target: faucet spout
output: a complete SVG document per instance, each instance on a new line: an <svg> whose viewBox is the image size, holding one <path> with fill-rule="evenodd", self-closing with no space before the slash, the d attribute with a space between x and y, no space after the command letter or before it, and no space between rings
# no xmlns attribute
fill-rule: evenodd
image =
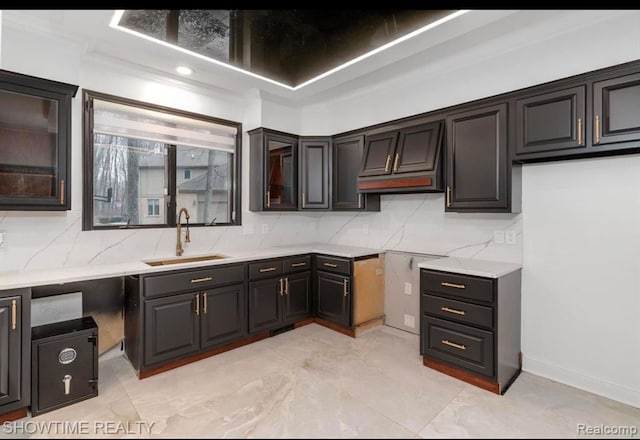
<svg viewBox="0 0 640 440"><path fill-rule="evenodd" d="M181 236L182 228L181 221L182 215L184 212L187 225L186 226L185 242L187 243L190 242L189 226L189 222L190 216L187 208L182 207L178 213L177 224L176 233L177 231L176 254L177 256L181 256L184 251L182 244Z"/></svg>

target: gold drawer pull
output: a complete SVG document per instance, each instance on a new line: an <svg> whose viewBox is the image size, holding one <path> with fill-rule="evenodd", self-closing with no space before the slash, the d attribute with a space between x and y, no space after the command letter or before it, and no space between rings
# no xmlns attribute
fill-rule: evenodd
<svg viewBox="0 0 640 440"><path fill-rule="evenodd" d="M466 350L466 346L461 344L457 344L449 341L445 339L445 340L440 341L443 342L441 343L461 350Z"/></svg>
<svg viewBox="0 0 640 440"><path fill-rule="evenodd" d="M600 141L600 119L599 115L596 115L595 118L595 142L593 143L598 144Z"/></svg>
<svg viewBox="0 0 640 440"><path fill-rule="evenodd" d="M16 329L17 321L17 307L16 300L12 300L11 306L12 320L12 330L14 330Z"/></svg>
<svg viewBox="0 0 640 440"><path fill-rule="evenodd" d="M459 284L446 282L441 282L441 286L448 287L456 288L460 289L464 289L467 287L463 284Z"/></svg>
<svg viewBox="0 0 640 440"><path fill-rule="evenodd" d="M288 295L289 293L289 284L288 277L286 277L285 280L285 285L284 294Z"/></svg>
<svg viewBox="0 0 640 440"><path fill-rule="evenodd" d="M192 278L191 283L198 283L212 280L212 277L202 277L204 278L199 278L193 279Z"/></svg>
<svg viewBox="0 0 640 440"><path fill-rule="evenodd" d="M207 314L207 293L203 293L202 295L203 299L203 313L206 314Z"/></svg>
<svg viewBox="0 0 640 440"><path fill-rule="evenodd" d="M348 284L348 280L346 279L344 279L343 284L343 290L344 296L345 298L348 294L348 290L347 288Z"/></svg>
<svg viewBox="0 0 640 440"><path fill-rule="evenodd" d="M306 262L302 262L298 263L293 263L292 262L291 267L298 267L305 266L306 264Z"/></svg>
<svg viewBox="0 0 640 440"><path fill-rule="evenodd" d="M441 310L447 312L463 316L467 313L466 312L462 310L451 309L451 308L444 306L446 307L441 307Z"/></svg>
<svg viewBox="0 0 640 440"><path fill-rule="evenodd" d="M325 262L324 265L324 266L333 268L337 268L338 267L337 264L329 263Z"/></svg>
<svg viewBox="0 0 640 440"><path fill-rule="evenodd" d="M451 187L449 186L447 186L446 197L446 206L448 209L451 205Z"/></svg>
<svg viewBox="0 0 640 440"><path fill-rule="evenodd" d="M64 205L64 199L65 201L64 192L64 184L65 186L64 180L61 180L60 183L60 204L63 205Z"/></svg>
<svg viewBox="0 0 640 440"><path fill-rule="evenodd" d="M199 298L199 294L196 294L195 301L195 314L198 315L199 315L199 302L200 304Z"/></svg>
<svg viewBox="0 0 640 440"><path fill-rule="evenodd" d="M394 172L397 171L398 167L399 153L396 153L395 157L393 170Z"/></svg>
<svg viewBox="0 0 640 440"><path fill-rule="evenodd" d="M269 208L270 208L271 204L270 193L270 191L267 191L266 194L266 207Z"/></svg>
<svg viewBox="0 0 640 440"><path fill-rule="evenodd" d="M389 164L391 159L391 155L387 155L385 166L385 172L389 172Z"/></svg>
<svg viewBox="0 0 640 440"><path fill-rule="evenodd" d="M279 281L280 285L280 289L279 292L281 296L284 294L284 290L283 283L284 282L283 278L280 278Z"/></svg>
<svg viewBox="0 0 640 440"><path fill-rule="evenodd" d="M261 273L262 273L274 271L276 270L276 267L271 267L267 268L263 268L258 271Z"/></svg>
<svg viewBox="0 0 640 440"><path fill-rule="evenodd" d="M582 118L578 118L577 125L577 130L578 146L582 146Z"/></svg>

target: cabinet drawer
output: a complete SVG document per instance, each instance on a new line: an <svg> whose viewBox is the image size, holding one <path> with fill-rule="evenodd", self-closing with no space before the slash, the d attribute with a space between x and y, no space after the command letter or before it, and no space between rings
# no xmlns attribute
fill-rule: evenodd
<svg viewBox="0 0 640 440"><path fill-rule="evenodd" d="M436 296L423 293L422 298L422 312L465 324L477 325L491 329L493 326L493 308Z"/></svg>
<svg viewBox="0 0 640 440"><path fill-rule="evenodd" d="M144 295L147 297L152 297L168 293L178 293L183 291L205 289L216 286L244 281L244 265L235 265L233 266L226 266L175 273L145 277L144 282Z"/></svg>
<svg viewBox="0 0 640 440"><path fill-rule="evenodd" d="M493 280L488 278L482 278L446 272L440 272L428 270L421 270L421 290L431 292L440 293L466 299L487 302L493 302Z"/></svg>
<svg viewBox="0 0 640 440"><path fill-rule="evenodd" d="M267 260L261 261L254 263L249 263L249 279L258 279L270 277L280 275L282 274L282 260L279 259L275 260Z"/></svg>
<svg viewBox="0 0 640 440"><path fill-rule="evenodd" d="M320 270L337 273L348 275L350 275L351 271L351 260L343 258L333 257L318 255L316 258L316 268Z"/></svg>
<svg viewBox="0 0 640 440"><path fill-rule="evenodd" d="M422 338L423 354L428 357L432 357L483 375L494 377L494 353L493 332L483 330L423 315L421 331L426 335Z"/></svg>
<svg viewBox="0 0 640 440"><path fill-rule="evenodd" d="M283 272L286 273L294 272L303 270L307 270L311 269L311 256L307 255L302 256L287 258L283 260Z"/></svg>

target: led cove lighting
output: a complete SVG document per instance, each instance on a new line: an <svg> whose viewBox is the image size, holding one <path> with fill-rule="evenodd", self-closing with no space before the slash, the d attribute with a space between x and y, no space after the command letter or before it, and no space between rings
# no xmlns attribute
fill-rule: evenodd
<svg viewBox="0 0 640 440"><path fill-rule="evenodd" d="M211 58L164 41L121 26L119 23L125 11L123 10L116 10L110 22L109 26L113 28L142 38L200 59L250 76L279 86L289 90L295 91L304 87L365 59L421 34L427 31L469 12L469 10L459 10L401 37L355 58L308 80L294 87L221 61Z"/></svg>
<svg viewBox="0 0 640 440"><path fill-rule="evenodd" d="M177 66L176 69L177 73L181 74L182 75L190 75L193 73L192 69L186 66L184 66L180 65L182 66Z"/></svg>

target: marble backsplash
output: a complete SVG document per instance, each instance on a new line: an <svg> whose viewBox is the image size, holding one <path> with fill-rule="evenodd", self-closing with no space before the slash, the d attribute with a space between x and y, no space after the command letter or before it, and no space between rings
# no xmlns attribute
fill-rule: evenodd
<svg viewBox="0 0 640 440"><path fill-rule="evenodd" d="M444 213L442 194L407 194L382 196L381 212L373 213L306 212L262 213L243 212L243 227L200 227L191 229L191 242L185 246L185 256L214 252L220 253L310 242L323 242L409 252L467 257L521 263L521 214L472 214ZM81 213L75 210L67 212L28 212L0 211L0 231L4 233L4 241L0 246L0 271L122 263L133 260L170 256L175 253L176 233L175 228L96 231L82 231ZM498 244L493 241L495 230L516 231L516 245Z"/></svg>

